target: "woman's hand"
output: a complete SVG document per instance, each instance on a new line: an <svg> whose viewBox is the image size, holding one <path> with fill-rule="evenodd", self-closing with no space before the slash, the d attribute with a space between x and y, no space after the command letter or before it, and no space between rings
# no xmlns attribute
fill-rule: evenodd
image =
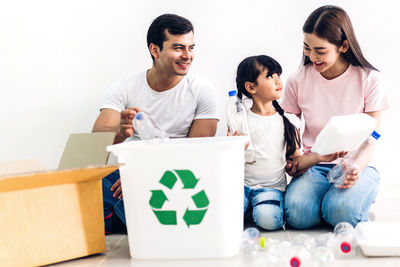
<svg viewBox="0 0 400 267"><path fill-rule="evenodd" d="M343 172L346 173L346 177L344 179L343 185L342 185L337 188L343 189L347 189L351 187L356 183L359 178L360 172L359 168L356 167L351 169L351 170L348 169L349 167L345 165L343 169Z"/></svg>

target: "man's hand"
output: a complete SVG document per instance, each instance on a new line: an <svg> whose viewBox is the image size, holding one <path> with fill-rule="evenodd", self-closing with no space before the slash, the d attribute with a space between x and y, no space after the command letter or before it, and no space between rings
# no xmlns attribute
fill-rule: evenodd
<svg viewBox="0 0 400 267"><path fill-rule="evenodd" d="M111 188L111 191L114 192L113 197L119 199L121 199L123 197L122 192L121 182L120 179L118 179Z"/></svg>
<svg viewBox="0 0 400 267"><path fill-rule="evenodd" d="M133 135L134 130L133 128L132 121L136 114L141 111L139 108L133 107L134 108L129 108L121 111L120 129L120 133L124 138L125 139Z"/></svg>
<svg viewBox="0 0 400 267"><path fill-rule="evenodd" d="M136 114L141 109L133 107L135 108L130 108L119 112L115 110L107 108L102 109L93 127L92 132L117 132L114 141L114 145L123 142L126 138L131 136L134 131L132 125L132 119Z"/></svg>

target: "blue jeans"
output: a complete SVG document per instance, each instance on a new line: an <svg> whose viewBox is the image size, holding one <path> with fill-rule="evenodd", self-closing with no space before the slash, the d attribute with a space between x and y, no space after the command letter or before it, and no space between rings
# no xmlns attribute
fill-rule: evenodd
<svg viewBox="0 0 400 267"><path fill-rule="evenodd" d="M117 170L102 179L103 203L104 214L105 226L105 234L116 233L126 233L126 223L125 218L123 198L119 199L113 197L114 192L111 191L111 188L114 184L120 177L119 170Z"/></svg>
<svg viewBox="0 0 400 267"><path fill-rule="evenodd" d="M267 230L276 230L282 228L283 224L283 205L284 193L279 190L271 188L259 188L253 189L245 185L244 188L244 214L252 214L252 220L260 227Z"/></svg>
<svg viewBox="0 0 400 267"><path fill-rule="evenodd" d="M361 173L355 185L347 189L340 189L329 183L327 178L327 174L334 164L320 164L311 168L301 176L293 178L286 191L284 212L287 224L298 229L308 229L321 223L322 219L326 222L333 226L340 222L348 222L354 226L361 221L368 221L369 210L372 203L374 202L378 192L380 176L378 172L375 168L367 166Z"/></svg>

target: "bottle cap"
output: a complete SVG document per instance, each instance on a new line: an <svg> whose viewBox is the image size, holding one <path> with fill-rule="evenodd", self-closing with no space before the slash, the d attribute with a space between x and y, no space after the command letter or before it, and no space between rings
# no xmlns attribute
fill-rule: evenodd
<svg viewBox="0 0 400 267"><path fill-rule="evenodd" d="M293 267L299 267L301 265L301 261L298 257L294 257L292 258L291 258L290 262L290 266Z"/></svg>
<svg viewBox="0 0 400 267"><path fill-rule="evenodd" d="M350 243L348 242L342 242L340 246L342 252L345 253L349 253L351 251L352 247Z"/></svg>
<svg viewBox="0 0 400 267"><path fill-rule="evenodd" d="M140 112L136 114L135 117L136 120L142 120L143 118L143 114Z"/></svg>
<svg viewBox="0 0 400 267"><path fill-rule="evenodd" d="M379 139L381 135L377 132L375 131L373 131L371 135L371 136L377 140Z"/></svg>
<svg viewBox="0 0 400 267"><path fill-rule="evenodd" d="M266 238L262 236L262 238L261 236L259 240L260 244L261 249L262 248L266 248Z"/></svg>
<svg viewBox="0 0 400 267"><path fill-rule="evenodd" d="M229 96L235 96L237 94L236 90L232 90L228 92Z"/></svg>

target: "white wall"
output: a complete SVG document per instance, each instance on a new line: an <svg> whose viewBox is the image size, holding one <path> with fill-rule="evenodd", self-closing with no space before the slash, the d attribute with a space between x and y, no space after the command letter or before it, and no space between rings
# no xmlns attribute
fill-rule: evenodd
<svg viewBox="0 0 400 267"><path fill-rule="evenodd" d="M90 132L95 119L105 91L113 80L150 68L151 60L146 47L146 31L152 20L162 13L176 13L190 19L195 26L196 56L191 72L207 79L217 87L222 108L225 103L227 90L235 87L234 81L237 65L244 57L259 54L267 54L278 60L284 68L283 79L300 65L302 50L302 26L309 13L323 4L335 4L341 6L349 13L364 54L387 77L391 109L386 115L380 152L383 173L386 179L397 180L397 151L399 147L397 139L397 116L400 109L399 92L397 88L400 39L400 7L397 1L311 1L307 0L279 1L264 0L230 1L205 0L199 1L180 0L138 1L115 1L19 0L0 3L0 123L1 127L0 162L12 160L36 158L50 168L56 167L69 133ZM221 119L217 135L225 134L225 118L221 107Z"/></svg>

